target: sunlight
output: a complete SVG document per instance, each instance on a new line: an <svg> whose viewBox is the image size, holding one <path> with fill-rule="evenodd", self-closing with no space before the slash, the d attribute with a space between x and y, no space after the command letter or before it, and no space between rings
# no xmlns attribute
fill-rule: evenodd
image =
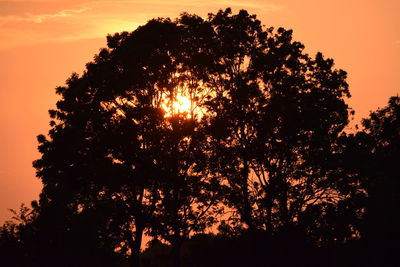
<svg viewBox="0 0 400 267"><path fill-rule="evenodd" d="M166 112L164 116L167 118L177 114L185 114L187 119L191 118L191 110L192 108L191 101L188 97L180 95L177 95L171 106L168 100L163 102L162 107L165 111Z"/></svg>

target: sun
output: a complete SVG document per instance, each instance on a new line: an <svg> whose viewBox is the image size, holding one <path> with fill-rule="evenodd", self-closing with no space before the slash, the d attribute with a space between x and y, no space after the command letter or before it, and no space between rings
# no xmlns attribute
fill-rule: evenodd
<svg viewBox="0 0 400 267"><path fill-rule="evenodd" d="M162 107L166 113L164 115L166 118L171 117L178 114L182 114L186 116L187 119L191 118L192 110L192 103L190 99L188 97L180 95L177 95L173 101L172 100L172 105L169 101L165 101L162 105Z"/></svg>

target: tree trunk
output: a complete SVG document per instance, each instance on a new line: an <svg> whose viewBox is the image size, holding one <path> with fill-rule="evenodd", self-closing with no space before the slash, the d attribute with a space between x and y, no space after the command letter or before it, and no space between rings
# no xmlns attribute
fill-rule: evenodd
<svg viewBox="0 0 400 267"><path fill-rule="evenodd" d="M140 251L142 240L143 231L143 227L141 226L136 226L135 237L135 239L130 241L131 253L129 263L131 267L140 267Z"/></svg>
<svg viewBox="0 0 400 267"><path fill-rule="evenodd" d="M281 182L280 190L280 195L279 202L280 208L279 206L280 214L280 219L283 225L287 225L289 223L289 219L288 200L288 186L286 182L287 181L283 179L279 181Z"/></svg>
<svg viewBox="0 0 400 267"><path fill-rule="evenodd" d="M244 167L242 171L242 180L243 184L241 185L242 187L243 201L243 215L242 213L243 220L247 225L250 231L255 229L255 227L252 216L252 209L249 198L248 181L249 169L247 160L244 160Z"/></svg>
<svg viewBox="0 0 400 267"><path fill-rule="evenodd" d="M266 214L265 223L266 231L270 233L274 232L273 231L272 226L272 208L273 202L271 194L272 193L267 191L267 195L265 199L266 203Z"/></svg>

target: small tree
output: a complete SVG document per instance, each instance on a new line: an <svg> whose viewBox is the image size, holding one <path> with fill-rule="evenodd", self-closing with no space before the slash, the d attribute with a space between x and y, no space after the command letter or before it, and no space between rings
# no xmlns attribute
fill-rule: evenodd
<svg viewBox="0 0 400 267"><path fill-rule="evenodd" d="M395 244L400 236L397 215L399 211L398 204L400 200L400 195L398 189L400 185L399 175L400 157L400 98L397 96L389 99L387 106L370 113L369 118L363 120L362 123L364 130L359 135L365 136L362 143L366 150L366 160L359 170L363 185L368 195L366 206L365 220L364 237L371 249L378 252L381 257L385 257L388 262L394 258L396 248Z"/></svg>

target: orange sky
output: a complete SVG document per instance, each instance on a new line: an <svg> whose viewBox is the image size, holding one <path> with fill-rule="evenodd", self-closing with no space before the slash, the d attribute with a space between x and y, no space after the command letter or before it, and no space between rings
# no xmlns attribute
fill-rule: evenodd
<svg viewBox="0 0 400 267"><path fill-rule="evenodd" d="M53 107L57 99L54 88L62 84L72 72L82 72L84 66L105 43L105 34L126 30L130 31L154 17L176 17L183 11L204 16L221 8L232 7L235 12L239 9L246 9L251 13L255 13L265 26L282 26L293 29L295 39L304 43L308 53L313 54L318 50L335 59L336 67L346 70L349 74L348 80L352 97L349 102L356 112L356 121L368 115L369 111L385 105L389 97L400 93L400 16L400 0L338 0L332 1L310 0L301 1L297 0L233 0L194 0L190 1L176 0L169 1L157 0L140 1L136 0L97 1L77 0L72 1L52 0L0 0L0 175L0 223L11 216L6 208L17 208L21 202L29 203L32 199L37 199L41 186L32 167L32 161L38 158L36 135L47 132L49 128L47 110Z"/></svg>

